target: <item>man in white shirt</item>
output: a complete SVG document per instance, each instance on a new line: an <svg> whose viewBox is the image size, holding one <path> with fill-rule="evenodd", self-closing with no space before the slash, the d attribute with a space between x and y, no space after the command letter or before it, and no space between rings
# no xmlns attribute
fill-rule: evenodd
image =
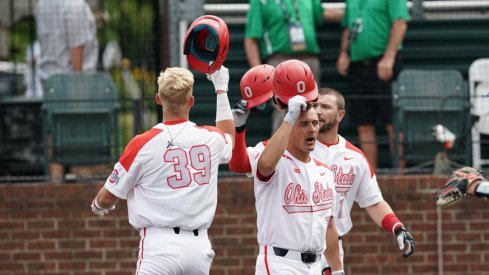
<svg viewBox="0 0 489 275"><path fill-rule="evenodd" d="M234 143L235 127L227 96L229 73L227 68L222 68L210 75L217 94L216 126L198 126L189 120L189 112L194 104L192 93L194 79L192 73L186 69L176 68L167 68L158 79L158 92L155 97L157 104L162 105L163 113L162 123L158 124L148 131L132 139L121 156L112 173L91 204L93 213L103 216L113 209L117 199L127 199L129 222L139 232L141 237L137 267L137 274L208 274L214 254L207 233L215 213L217 201L217 183L218 165L229 162Z"/></svg>
<svg viewBox="0 0 489 275"><path fill-rule="evenodd" d="M321 125L318 136L318 141L311 155L330 166L334 174L337 198L335 221L339 235L343 236L349 232L353 226L350 214L354 202L358 203L360 207L365 209L374 222L381 227L395 235L396 239L404 257L410 256L414 251L415 243L413 238L396 216L390 206L383 198L377 182L375 172L371 167L362 151L338 134L339 125L345 114L345 100L341 93L331 88L320 88L318 101L313 103ZM342 244L340 239L340 251L343 256Z"/></svg>

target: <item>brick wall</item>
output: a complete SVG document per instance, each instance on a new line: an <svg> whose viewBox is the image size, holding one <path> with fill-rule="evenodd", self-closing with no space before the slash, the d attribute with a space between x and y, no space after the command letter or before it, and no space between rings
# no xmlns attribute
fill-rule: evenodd
<svg viewBox="0 0 489 275"><path fill-rule="evenodd" d="M7 184L0 186L0 274L104 274L111 275L134 274L139 236L128 224L126 207L123 201L110 216L100 217L92 215L89 205L100 184ZM417 240L416 254L406 259L401 257L393 236L374 225L364 211L355 207L352 212L355 227L344 242L346 253L346 274L438 274L439 267L437 223L438 217L434 202L434 194L443 183L443 179L430 176L384 176L379 179L384 196ZM210 235L216 252L211 274L223 275L240 274L254 274L255 256L257 252L253 189L251 181L245 178L226 178L220 180L218 209ZM489 213L486 202L476 199L463 202L451 209L441 211L443 256L442 267L445 274L489 274Z"/></svg>

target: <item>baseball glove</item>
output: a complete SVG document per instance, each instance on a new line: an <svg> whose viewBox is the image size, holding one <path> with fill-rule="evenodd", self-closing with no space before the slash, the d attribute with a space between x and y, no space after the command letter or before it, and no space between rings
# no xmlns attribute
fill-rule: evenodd
<svg viewBox="0 0 489 275"><path fill-rule="evenodd" d="M443 208L446 208L451 206L462 200L465 196L471 196L467 192L469 186L478 180L485 180L483 176L474 168L470 167L464 167L456 170L451 174L445 185L437 196L436 206Z"/></svg>

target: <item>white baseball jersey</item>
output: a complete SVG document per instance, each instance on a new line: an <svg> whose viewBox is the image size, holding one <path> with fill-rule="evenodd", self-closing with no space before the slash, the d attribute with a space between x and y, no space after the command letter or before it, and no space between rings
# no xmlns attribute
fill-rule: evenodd
<svg viewBox="0 0 489 275"><path fill-rule="evenodd" d="M358 203L361 209L375 204L383 200L383 198L374 173L362 151L340 136L338 144L327 145L317 141L314 150L311 155L328 165L334 173L334 181L337 193L335 223L340 237L346 234L352 229L352 223L350 215L354 200Z"/></svg>
<svg viewBox="0 0 489 275"><path fill-rule="evenodd" d="M214 216L217 202L217 177L219 164L229 162L232 150L232 141L230 136L211 126L197 126L191 121L173 121L158 124L148 131L133 138L124 151L105 184L105 188L119 198L127 199L129 223L137 229L149 227L179 227L184 230L205 229L209 228Z"/></svg>
<svg viewBox="0 0 489 275"><path fill-rule="evenodd" d="M295 158L286 150L276 167L275 173L268 179L261 178L257 173L257 160L264 147L262 143L254 147L248 147L247 151L254 177L254 188L256 203L258 235L257 236L259 245L263 246L268 245L298 251L322 252L325 248L325 240L327 225L331 217L334 213L335 195L333 180L333 174L327 166L313 158L309 162L305 163Z"/></svg>

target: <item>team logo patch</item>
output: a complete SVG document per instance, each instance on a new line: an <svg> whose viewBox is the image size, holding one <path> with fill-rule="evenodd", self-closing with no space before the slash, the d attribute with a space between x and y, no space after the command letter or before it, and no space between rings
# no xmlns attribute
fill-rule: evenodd
<svg viewBox="0 0 489 275"><path fill-rule="evenodd" d="M109 181L109 183L113 185L117 185L120 179L118 175L119 173L117 169L114 169L108 181Z"/></svg>

